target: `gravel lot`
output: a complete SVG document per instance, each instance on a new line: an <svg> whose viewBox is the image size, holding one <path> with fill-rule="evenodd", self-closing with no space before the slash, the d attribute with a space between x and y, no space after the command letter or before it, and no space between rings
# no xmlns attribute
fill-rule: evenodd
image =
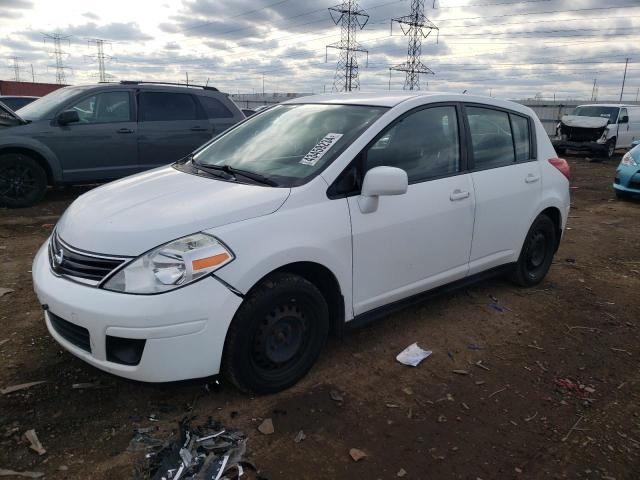
<svg viewBox="0 0 640 480"><path fill-rule="evenodd" d="M571 215L567 231L548 278L536 289L518 289L497 278L397 313L341 339L330 340L318 364L301 383L281 394L250 399L227 385L216 387L211 380L155 385L123 380L94 369L62 350L48 335L32 288L30 272L32 258L62 211L84 189L74 188L49 193L44 204L26 210L0 210L0 287L16 290L0 298L0 388L38 380L46 383L0 397L0 469L42 471L49 478L129 479L141 454L126 451L136 427L156 426L158 438L167 438L185 415L211 416L248 434L248 457L270 478L375 479L396 478L406 471L405 478L504 479L508 478L637 479L640 471L640 297L640 201L615 201L611 186L617 162L591 163L576 157L570 160L573 174ZM414 341L434 354L415 369L395 362L396 354ZM47 453L40 455L30 449L22 433L34 428ZM272 418L276 433L263 436L256 427L265 418ZM356 463L348 456L351 448L363 450L368 456ZM76 383L92 383L100 388L74 389ZM302 429L307 439L295 444L293 438Z"/></svg>

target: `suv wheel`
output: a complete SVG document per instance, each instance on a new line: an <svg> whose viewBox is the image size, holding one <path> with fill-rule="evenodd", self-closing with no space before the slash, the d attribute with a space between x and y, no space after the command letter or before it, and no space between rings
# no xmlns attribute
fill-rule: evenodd
<svg viewBox="0 0 640 480"><path fill-rule="evenodd" d="M539 215L533 223L528 232L519 258L513 270L509 275L509 279L514 283L521 286L528 287L535 286L543 280L547 273L551 265L556 248L557 242L555 226L552 220L547 215Z"/></svg>
<svg viewBox="0 0 640 480"><path fill-rule="evenodd" d="M43 168L31 157L21 154L13 154L8 154L0 155L0 204L12 208L16 208L27 207L35 204L41 200L45 193L47 185L47 177Z"/></svg>
<svg viewBox="0 0 640 480"><path fill-rule="evenodd" d="M316 361L327 339L329 330L329 316L327 303L321 293L312 283L297 275L286 273L278 273L268 277L250 292L236 314L227 333L223 358L223 370L228 379L241 390L261 394L273 393L288 388L304 376Z"/></svg>

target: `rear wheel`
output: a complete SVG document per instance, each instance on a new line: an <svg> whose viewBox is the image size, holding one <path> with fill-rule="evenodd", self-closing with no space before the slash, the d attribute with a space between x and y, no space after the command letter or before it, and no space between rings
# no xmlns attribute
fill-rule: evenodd
<svg viewBox="0 0 640 480"><path fill-rule="evenodd" d="M268 277L250 292L236 314L227 334L223 359L223 371L232 383L242 390L262 394L272 393L285 389L294 384L306 374L318 357L328 336L329 328L329 316L327 303L321 293L312 283L297 275L286 273L278 273Z"/></svg>
<svg viewBox="0 0 640 480"><path fill-rule="evenodd" d="M547 215L541 215L536 218L527 234L520 256L516 265L513 270L509 275L509 279L514 283L521 286L528 287L535 286L543 280L547 273L551 265L556 248L557 242L557 236L555 226L552 220Z"/></svg>
<svg viewBox="0 0 640 480"><path fill-rule="evenodd" d="M27 207L35 204L41 200L45 194L47 183L46 171L32 158L23 154L11 154L0 155L0 204L12 208L16 208Z"/></svg>

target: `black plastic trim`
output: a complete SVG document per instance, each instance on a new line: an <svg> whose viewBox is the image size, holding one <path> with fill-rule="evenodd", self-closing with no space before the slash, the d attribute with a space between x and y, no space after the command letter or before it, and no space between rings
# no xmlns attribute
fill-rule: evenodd
<svg viewBox="0 0 640 480"><path fill-rule="evenodd" d="M429 299L454 291L482 280L494 277L507 272L514 267L515 263L508 263L450 283L412 296L371 310L358 315L351 320L345 323L345 331L352 331L361 328L371 322L406 308L417 304Z"/></svg>

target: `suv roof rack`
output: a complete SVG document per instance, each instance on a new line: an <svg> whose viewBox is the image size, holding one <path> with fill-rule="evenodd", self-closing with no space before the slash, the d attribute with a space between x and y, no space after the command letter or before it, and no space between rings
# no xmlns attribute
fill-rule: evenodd
<svg viewBox="0 0 640 480"><path fill-rule="evenodd" d="M201 88L205 90L216 91L220 91L216 88L211 86L201 85L187 84L171 82L144 81L122 80L119 84L128 85L150 84L153 85L166 85L188 87L192 87Z"/></svg>

